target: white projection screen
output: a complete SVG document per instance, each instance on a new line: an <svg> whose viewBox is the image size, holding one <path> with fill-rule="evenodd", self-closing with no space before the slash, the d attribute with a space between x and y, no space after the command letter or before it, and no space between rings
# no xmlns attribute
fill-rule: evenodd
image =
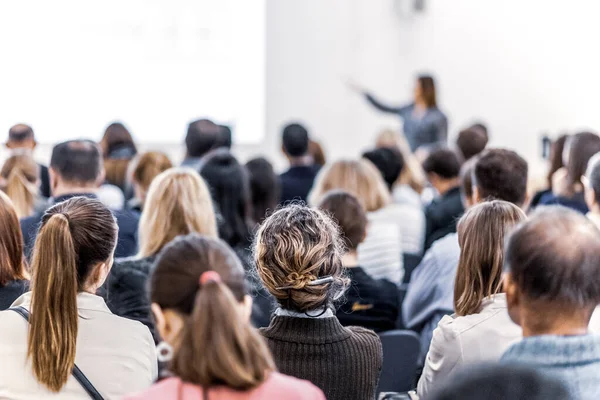
<svg viewBox="0 0 600 400"><path fill-rule="evenodd" d="M47 143L81 137L99 140L105 127L112 121L119 120L128 126L138 142L155 143L180 143L184 137L187 124L192 119L207 117L232 126L235 143L241 144L259 143L264 137L265 99L265 0L105 0L92 2L77 0L25 0L0 2L0 130L6 132L12 124L22 122L33 125L38 142Z"/></svg>

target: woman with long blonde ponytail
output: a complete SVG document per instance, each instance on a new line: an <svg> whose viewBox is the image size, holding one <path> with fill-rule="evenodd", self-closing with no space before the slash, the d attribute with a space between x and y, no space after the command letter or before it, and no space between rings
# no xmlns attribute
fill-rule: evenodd
<svg viewBox="0 0 600 400"><path fill-rule="evenodd" d="M23 218L32 215L40 204L41 200L39 192L39 178L40 172L39 167L31 156L26 154L18 154L10 157L6 160L0 172L2 190L6 193L13 203L19 218Z"/></svg>

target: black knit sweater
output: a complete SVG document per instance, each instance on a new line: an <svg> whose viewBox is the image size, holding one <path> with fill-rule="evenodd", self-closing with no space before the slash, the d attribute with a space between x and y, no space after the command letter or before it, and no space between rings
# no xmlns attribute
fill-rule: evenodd
<svg viewBox="0 0 600 400"><path fill-rule="evenodd" d="M369 400L375 398L382 362L382 349L379 337L372 331L358 327L343 327L336 317L322 318L304 318L281 316L275 316L268 328L261 328L261 333L266 339L271 350L278 369L282 373L310 381L324 391L327 400Z"/></svg>

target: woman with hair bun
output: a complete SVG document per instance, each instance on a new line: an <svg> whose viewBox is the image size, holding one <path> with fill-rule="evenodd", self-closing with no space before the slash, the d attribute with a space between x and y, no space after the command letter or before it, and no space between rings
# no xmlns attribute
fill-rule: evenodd
<svg viewBox="0 0 600 400"><path fill-rule="evenodd" d="M257 234L255 246L255 260L258 273L265 287L276 299L279 305L269 327L260 329L266 339L278 368L283 373L310 381L322 389L328 400L361 400L374 399L382 362L382 350L380 340L373 331L357 327L343 327L335 315L333 302L342 296L350 281L343 275L342 259L343 245L336 223L322 211L298 205L291 205L275 212L264 221Z"/></svg>
<svg viewBox="0 0 600 400"><path fill-rule="evenodd" d="M167 245L158 257L154 266L150 284L152 308L163 341L159 346L161 360L170 360L170 369L174 376L160 382L145 392L130 399L170 399L251 400L325 400L323 393L310 383L279 374L276 370L272 357L262 338L249 324L252 301L246 290L245 273L240 261L224 241L195 234L180 236Z"/></svg>

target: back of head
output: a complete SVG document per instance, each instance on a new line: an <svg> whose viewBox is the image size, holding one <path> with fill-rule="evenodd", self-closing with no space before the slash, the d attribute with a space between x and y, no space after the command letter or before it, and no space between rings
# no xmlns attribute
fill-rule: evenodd
<svg viewBox="0 0 600 400"><path fill-rule="evenodd" d="M220 131L219 133L217 142L215 146L216 148L220 147L224 147L228 149L231 149L232 145L232 132L230 127L226 125L219 125Z"/></svg>
<svg viewBox="0 0 600 400"><path fill-rule="evenodd" d="M389 189L391 190L398 179L404 167L404 160L400 152L396 148L390 147L382 147L384 148L379 148L363 153L363 157L375 165L380 172Z"/></svg>
<svg viewBox="0 0 600 400"><path fill-rule="evenodd" d="M528 163L514 151L502 149L491 149L484 152L478 159L475 165L473 173L473 182L474 186L477 190L479 199L483 200L492 199L504 200L512 203L520 207L525 202L527 195Z"/></svg>
<svg viewBox="0 0 600 400"><path fill-rule="evenodd" d="M321 144L318 142L314 140L310 140L309 143L309 152L313 159L314 164L321 167L325 165L326 163L326 156L323 148Z"/></svg>
<svg viewBox="0 0 600 400"><path fill-rule="evenodd" d="M430 108L437 107L436 93L435 82L433 77L428 75L422 75L418 77L418 81L420 85L421 89L421 93L424 101L427 107Z"/></svg>
<svg viewBox="0 0 600 400"><path fill-rule="evenodd" d="M254 256L258 273L266 289L275 297L282 308L303 312L307 312L328 306L342 293L348 282L343 276L342 260L343 244L335 222L322 211L299 205L290 205L270 215L259 228L255 239ZM312 282L330 276L332 281L313 285Z"/></svg>
<svg viewBox="0 0 600 400"><path fill-rule="evenodd" d="M337 222L347 249L355 251L366 235L366 231L368 220L364 209L357 198L348 192L340 191L331 191L326 194L319 204L319 208L328 213Z"/></svg>
<svg viewBox="0 0 600 400"><path fill-rule="evenodd" d="M567 179L570 194L573 195L576 191L576 186L581 184L581 178L585 173L588 163L592 156L599 152L600 152L600 137L594 133L588 132L582 132L572 136L567 140L566 145L568 148L568 157L566 161Z"/></svg>
<svg viewBox="0 0 600 400"><path fill-rule="evenodd" d="M463 202L464 207L467 208L473 205L473 183L472 176L475 165L478 159L477 156L467 161L461 166L460 173L460 184L461 194Z"/></svg>
<svg viewBox="0 0 600 400"><path fill-rule="evenodd" d="M587 179L587 186L593 193L593 201L588 202L591 203L600 203L600 152L592 157L588 163L588 166L585 175ZM590 204L589 204L591 209L592 208Z"/></svg>
<svg viewBox="0 0 600 400"><path fill-rule="evenodd" d="M324 167L319 173L317 177L313 188L309 196L309 203L312 205L317 205L328 191L333 190L344 190L352 194L357 197L367 212L377 211L390 203L391 199L390 193L380 173L374 165L369 161L365 159L359 160L341 160Z"/></svg>
<svg viewBox="0 0 600 400"><path fill-rule="evenodd" d="M0 253L0 289L12 280L26 279L28 275L26 271L26 262L24 256L24 247L22 235L18 217L14 206L6 194L0 191L0 248L3 250Z"/></svg>
<svg viewBox="0 0 600 400"><path fill-rule="evenodd" d="M434 174L443 179L448 180L457 178L459 176L461 165L460 161L456 153L451 149L443 147L439 147L432 150L422 164L424 170L426 174Z"/></svg>
<svg viewBox="0 0 600 400"><path fill-rule="evenodd" d="M137 151L132 135L122 123L118 122L113 122L106 129L102 139L100 142L100 146L105 159L129 160L134 157Z"/></svg>
<svg viewBox="0 0 600 400"><path fill-rule="evenodd" d="M590 312L600 301L600 233L593 223L581 214L563 207L539 207L528 220L518 227L510 236L507 242L505 258L505 268L523 296L529 301L573 309L586 309Z"/></svg>
<svg viewBox="0 0 600 400"><path fill-rule="evenodd" d="M200 119L189 123L185 141L187 152L187 157L200 158L210 151L217 148L222 132L222 128L211 121L207 119Z"/></svg>
<svg viewBox="0 0 600 400"><path fill-rule="evenodd" d="M282 137L282 147L286 154L291 157L301 157L307 155L309 148L309 137L307 129L303 126L297 123L293 123L284 127Z"/></svg>
<svg viewBox="0 0 600 400"><path fill-rule="evenodd" d="M27 217L33 213L35 202L39 193L39 188L38 184L39 176L39 167L30 154L19 154L11 156L7 159L2 167L0 174L5 182L4 190L12 201L16 209L19 218Z"/></svg>
<svg viewBox="0 0 600 400"><path fill-rule="evenodd" d="M553 184L552 179L554 173L564 166L564 160L563 156L565 145L569 137L570 136L565 134L558 137L552 144L549 156L549 162L550 166L547 177L548 186L551 190Z"/></svg>
<svg viewBox="0 0 600 400"><path fill-rule="evenodd" d="M233 247L239 244L247 244L249 240L251 223L250 216L251 209L250 200L250 186L248 172L237 160L228 149L218 149L206 156L200 166L200 174L209 186L219 218L219 229L220 237Z"/></svg>
<svg viewBox="0 0 600 400"><path fill-rule="evenodd" d="M456 144L460 151L465 161L470 159L484 150L487 145L488 141L488 137L482 131L470 128L460 132L456 141Z"/></svg>
<svg viewBox="0 0 600 400"><path fill-rule="evenodd" d="M530 367L511 365L489 364L491 365L478 365L463 369L454 375L424 400L479 400L483 399L490 400L563 400L569 398L569 394L565 386L560 382Z"/></svg>
<svg viewBox="0 0 600 400"><path fill-rule="evenodd" d="M30 140L34 140L34 134L33 130L29 125L23 124L16 124L9 129L8 140L9 142L17 145L20 143Z"/></svg>
<svg viewBox="0 0 600 400"><path fill-rule="evenodd" d="M186 168L171 168L157 176L150 185L141 217L139 227L140 256L145 257L157 254L163 247L177 236L196 232L212 237L217 237L216 221L209 189L203 180L194 170Z"/></svg>
<svg viewBox="0 0 600 400"><path fill-rule="evenodd" d="M461 250L455 283L454 302L456 314L460 316L469 315L479 312L483 299L502 291L502 279L504 243L505 235L518 223L525 220L526 216L522 210L511 203L498 200L485 202L468 209L460 220L457 227L459 243Z"/></svg>
<svg viewBox="0 0 600 400"><path fill-rule="evenodd" d="M103 162L99 147L94 142L87 140L72 140L55 145L53 149L50 164L50 168L66 182L78 186L87 186L97 184L102 174L103 168Z"/></svg>
<svg viewBox="0 0 600 400"><path fill-rule="evenodd" d="M274 211L278 204L280 195L280 187L279 178L270 162L264 158L260 157L251 160L246 163L246 168L249 174L252 209L253 215L253 220L260 224L269 213Z"/></svg>
<svg viewBox="0 0 600 400"><path fill-rule="evenodd" d="M65 385L74 365L78 327L77 294L85 290L95 289L102 281L110 267L117 237L117 227L115 219L109 210L97 200L83 197L75 197L55 205L47 210L42 219L32 256L32 267L33 273L31 311L31 323L28 339L28 356L31 360L33 372L38 381L52 391L57 392Z"/></svg>
<svg viewBox="0 0 600 400"><path fill-rule="evenodd" d="M141 188L144 193L148 191L151 183L155 177L173 166L168 156L164 153L156 151L142 153L136 161L133 171L133 181Z"/></svg>
<svg viewBox="0 0 600 400"><path fill-rule="evenodd" d="M275 367L267 347L257 333L242 316L239 309L247 294L244 270L239 260L229 247L220 240L195 234L179 237L166 246L155 262L150 284L151 302L160 305L162 310L172 310L183 316L186 322L172 361L171 371L183 380L206 388L216 385L222 385L239 390L245 390L258 386Z"/></svg>

